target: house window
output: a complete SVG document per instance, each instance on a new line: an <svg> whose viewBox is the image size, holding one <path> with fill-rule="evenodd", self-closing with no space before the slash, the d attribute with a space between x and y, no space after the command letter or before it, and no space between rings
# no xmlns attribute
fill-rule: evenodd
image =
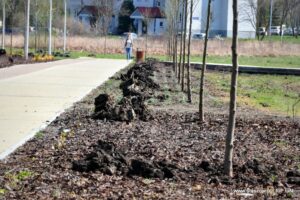
<svg viewBox="0 0 300 200"><path fill-rule="evenodd" d="M159 8L161 4L160 1L157 1L157 5Z"/></svg>
<svg viewBox="0 0 300 200"><path fill-rule="evenodd" d="M163 22L160 22L160 27L163 27Z"/></svg>

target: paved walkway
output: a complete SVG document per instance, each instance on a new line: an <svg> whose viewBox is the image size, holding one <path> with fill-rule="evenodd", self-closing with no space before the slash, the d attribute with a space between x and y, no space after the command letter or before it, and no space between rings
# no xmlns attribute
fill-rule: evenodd
<svg viewBox="0 0 300 200"><path fill-rule="evenodd" d="M36 132L43 128L48 124L67 108L71 107L73 103L79 100L89 93L93 89L101 84L118 71L128 65L127 61L123 60L95 59L85 58L73 60L66 60L48 63L24 65L15 66L8 68L0 69L0 159L2 159L17 148L23 144L29 139L33 137Z"/></svg>

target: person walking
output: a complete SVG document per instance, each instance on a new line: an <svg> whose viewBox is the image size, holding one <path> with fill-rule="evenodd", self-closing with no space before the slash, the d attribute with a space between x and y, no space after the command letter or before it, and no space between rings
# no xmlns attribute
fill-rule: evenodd
<svg viewBox="0 0 300 200"><path fill-rule="evenodd" d="M126 57L128 61L131 60L131 54L133 46L133 41L131 37L131 35L132 34L128 33L125 44L126 56Z"/></svg>

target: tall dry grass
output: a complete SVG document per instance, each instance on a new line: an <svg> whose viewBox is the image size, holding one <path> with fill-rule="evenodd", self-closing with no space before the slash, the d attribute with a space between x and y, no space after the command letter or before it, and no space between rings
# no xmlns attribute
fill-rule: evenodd
<svg viewBox="0 0 300 200"><path fill-rule="evenodd" d="M239 54L247 56L300 56L300 44L287 43L263 41L257 41L254 40L250 41L239 41ZM72 37L68 37L67 44L69 50L74 51L87 51L95 53L104 53L105 49L105 38L100 37L70 36ZM231 40L210 40L208 45L208 55L218 55L222 56L231 54ZM167 52L167 40L162 37L158 38L148 38L147 53L153 55L165 55ZM120 37L106 38L106 53L115 54L124 52L124 39ZM192 55L200 55L202 52L204 42L201 40L193 40L191 50ZM24 43L24 37L21 35L14 35L12 45L16 48L22 48ZM140 38L134 41L134 49L139 48L145 50L146 42L145 38ZM63 41L62 37L54 37L53 42L53 46L56 51L62 48ZM47 48L47 36L41 35L38 39L38 48ZM35 47L35 37L31 35L30 44L31 49ZM10 37L6 35L6 46L10 47Z"/></svg>

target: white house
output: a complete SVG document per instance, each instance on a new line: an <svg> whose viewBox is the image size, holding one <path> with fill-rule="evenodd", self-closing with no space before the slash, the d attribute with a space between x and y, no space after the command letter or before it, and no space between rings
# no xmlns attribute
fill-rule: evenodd
<svg viewBox="0 0 300 200"><path fill-rule="evenodd" d="M139 35L145 34L152 35L162 35L165 33L166 29L166 25L167 21L165 15L165 0L134 0L133 3L136 9L132 14L130 17L135 20L134 21L134 25L137 31L138 36Z"/></svg>
<svg viewBox="0 0 300 200"><path fill-rule="evenodd" d="M100 7L95 6L95 1L93 0L68 0L68 9L70 16L73 16L75 20L81 21L83 25L87 28L91 28L95 16L96 16L98 12L102 12ZM109 32L113 33L117 33L117 28L119 23L118 20L119 13L124 0L112 0L113 2L113 6L111 24L110 22Z"/></svg>

